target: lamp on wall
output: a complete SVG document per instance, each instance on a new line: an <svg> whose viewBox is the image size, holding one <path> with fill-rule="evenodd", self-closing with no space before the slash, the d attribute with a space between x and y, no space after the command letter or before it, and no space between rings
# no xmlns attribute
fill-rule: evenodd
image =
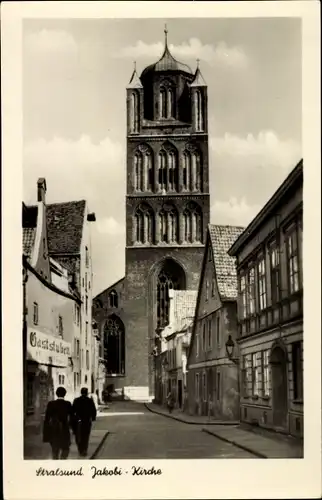
<svg viewBox="0 0 322 500"><path fill-rule="evenodd" d="M230 334L228 337L228 339L225 345L226 347L226 351L228 358L236 364L238 364L240 359L235 356L235 343L232 338Z"/></svg>

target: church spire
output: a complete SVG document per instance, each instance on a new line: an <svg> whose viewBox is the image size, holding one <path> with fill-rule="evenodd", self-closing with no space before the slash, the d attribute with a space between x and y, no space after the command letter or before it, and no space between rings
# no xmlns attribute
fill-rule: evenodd
<svg viewBox="0 0 322 500"><path fill-rule="evenodd" d="M134 61L134 67L132 75L129 83L127 87L128 89L133 88L143 88L141 81L137 73L136 68L136 61Z"/></svg>
<svg viewBox="0 0 322 500"><path fill-rule="evenodd" d="M164 32L165 36L165 50L169 49L168 48L167 41L168 43L168 35L167 24L165 24Z"/></svg>

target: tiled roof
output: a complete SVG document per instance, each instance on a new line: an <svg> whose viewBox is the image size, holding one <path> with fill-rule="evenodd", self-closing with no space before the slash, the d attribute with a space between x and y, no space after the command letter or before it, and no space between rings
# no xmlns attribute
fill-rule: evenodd
<svg viewBox="0 0 322 500"><path fill-rule="evenodd" d="M218 289L222 299L233 299L237 298L237 276L236 271L235 258L229 256L227 252L234 242L244 230L244 228L235 226L209 224L209 231L213 254Z"/></svg>
<svg viewBox="0 0 322 500"><path fill-rule="evenodd" d="M49 253L71 254L80 252L80 248L82 236L84 220L85 200L76 201L52 204L47 205L47 228Z"/></svg>
<svg viewBox="0 0 322 500"><path fill-rule="evenodd" d="M35 239L37 222L38 208L37 206L28 206L23 203L22 206L22 216L23 238L23 254L30 257L33 249Z"/></svg>
<svg viewBox="0 0 322 500"><path fill-rule="evenodd" d="M31 255L33 248L35 239L36 229L34 228L23 228L23 254L29 257Z"/></svg>

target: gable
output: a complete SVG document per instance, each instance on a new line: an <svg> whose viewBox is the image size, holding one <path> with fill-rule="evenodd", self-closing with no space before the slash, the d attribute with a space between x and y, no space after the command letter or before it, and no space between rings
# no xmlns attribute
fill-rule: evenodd
<svg viewBox="0 0 322 500"><path fill-rule="evenodd" d="M188 357L188 365L201 359L197 355L197 346L199 330L198 325L200 319L208 315L214 311L220 308L222 304L217 284L214 261L214 257L210 237L208 229L203 260L196 307L190 346ZM199 347L199 353L200 351L200 345Z"/></svg>

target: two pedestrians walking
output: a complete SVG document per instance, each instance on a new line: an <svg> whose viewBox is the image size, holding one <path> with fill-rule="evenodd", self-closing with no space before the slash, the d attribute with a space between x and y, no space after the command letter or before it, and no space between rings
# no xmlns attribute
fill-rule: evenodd
<svg viewBox="0 0 322 500"><path fill-rule="evenodd" d="M81 396L74 400L73 405L64 399L66 395L66 389L63 387L58 387L56 391L57 399L48 403L45 416L43 430L43 441L50 443L52 451L52 459L67 459L69 455L71 440L71 435L70 430L73 431L80 456L85 457L87 454L89 440L92 424L96 419L96 407L94 402L88 395L88 388L81 388Z"/></svg>

